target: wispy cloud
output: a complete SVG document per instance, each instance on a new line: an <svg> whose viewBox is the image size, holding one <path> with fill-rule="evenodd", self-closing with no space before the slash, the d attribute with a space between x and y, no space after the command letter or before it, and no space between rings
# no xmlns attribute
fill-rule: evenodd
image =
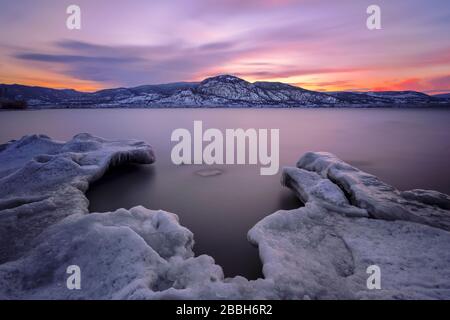
<svg viewBox="0 0 450 320"><path fill-rule="evenodd" d="M233 44L221 42L205 44L197 47L180 44L175 44L160 46L107 46L78 41L63 40L55 43L54 50L58 52L62 50L66 53L38 53L16 52L14 58L34 63L42 63L53 67L57 65L60 71L70 76L85 80L102 81L112 83L119 82L128 86L150 83L158 83L185 80L189 80L193 74L197 74L222 62L227 61L240 54L241 50L233 48Z"/></svg>
<svg viewBox="0 0 450 320"><path fill-rule="evenodd" d="M238 72L233 74L239 76L246 77L250 77L258 79L277 78L287 78L295 76L315 75L326 74L348 73L365 71L369 69L355 68L325 68L327 67L319 68L295 68L295 65L290 68L285 68L281 67L275 68L277 70L264 70L264 68L260 71ZM331 82L322 82L325 83L340 83L340 81L333 81Z"/></svg>
<svg viewBox="0 0 450 320"><path fill-rule="evenodd" d="M328 90L355 88L377 88L386 87L434 90L432 86L446 88L445 79L430 81L450 73L450 43L447 34L450 27L449 2L445 0L435 0L432 5L421 0L401 1L378 0L378 4L382 7L383 30L371 32L365 27L367 1L266 0L194 0L190 1L178 0L133 0L122 2L78 0L83 12L83 27L81 31L67 31L64 22L65 9L63 2L42 0L37 10L31 0L14 1L5 0L0 11L0 21L8 21L8 28L0 28L0 58L5 67L0 78L26 82L30 78L41 78L44 83L54 83L56 78L67 85L80 82L94 87L122 86L196 80L220 73L231 73L246 78L251 81L264 80L302 84L309 88ZM412 13L421 12L411 21Z"/></svg>

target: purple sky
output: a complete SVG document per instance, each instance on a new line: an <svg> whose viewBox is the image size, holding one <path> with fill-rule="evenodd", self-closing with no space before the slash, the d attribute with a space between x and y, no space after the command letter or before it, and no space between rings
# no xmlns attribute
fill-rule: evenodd
<svg viewBox="0 0 450 320"><path fill-rule="evenodd" d="M359 0L322 1L294 0L133 0L127 1L81 0L64 1L58 0L0 0L0 82L93 90L101 88L182 81L194 81L222 73L230 73L252 81L260 80L281 81L316 90L418 90L432 93L450 91L450 0L371 1ZM65 25L66 9L69 4L78 4L82 11L82 30L68 30ZM371 4L380 5L382 15L382 30L369 31L366 27L366 8Z"/></svg>

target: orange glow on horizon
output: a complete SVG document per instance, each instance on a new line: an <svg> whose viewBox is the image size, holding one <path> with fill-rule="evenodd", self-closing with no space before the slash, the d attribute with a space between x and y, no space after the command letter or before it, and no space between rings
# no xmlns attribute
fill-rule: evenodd
<svg viewBox="0 0 450 320"><path fill-rule="evenodd" d="M0 83L5 84L16 84L28 86L33 86L50 88L57 89L71 89L82 92L93 92L108 88L102 84L89 81L85 81L74 79L57 79L43 78L35 77L29 78L25 81L20 78L11 77L13 78L4 79L0 78Z"/></svg>
<svg viewBox="0 0 450 320"><path fill-rule="evenodd" d="M424 92L433 89L431 88L425 88L418 85L418 81L414 81L410 79L405 79L395 83L387 81L382 81L374 84L344 85L323 85L321 86L314 83L303 82L295 83L278 79L266 79L262 80L258 79L253 79L249 78L243 78L251 83L258 81L281 82L285 83L308 90L322 92L345 91L419 91ZM55 81L48 79L24 81L17 80L19 81L4 81L0 80L0 83L7 84L17 84L29 86L34 86L58 89L71 89L82 92L94 92L105 89L117 87L119 86L105 86L102 84L98 83L74 81L68 81L64 82L60 81ZM440 91L438 90L432 94L447 93L449 92L445 90ZM195 79L191 81L200 81L204 79Z"/></svg>
<svg viewBox="0 0 450 320"><path fill-rule="evenodd" d="M445 93L449 92L445 88L449 83L445 83L439 89L443 91L438 90L433 83L434 78L443 78L448 77L445 73L437 76L425 78L409 77L399 78L394 80L381 78L373 79L368 75L363 72L346 71L335 73L330 73L281 77L261 77L252 75L252 71L246 70L242 70L237 76L251 82L261 81L280 82L289 84L309 90L322 92L339 91L405 91L409 90L422 92L433 91L432 94ZM107 84L98 82L82 80L56 74L39 70L32 70L35 72L29 72L25 78L19 75L23 72L18 72L17 76L5 78L0 76L0 83L9 84L19 84L23 85L45 87L57 89L72 89L83 92L93 92L104 89L119 87L121 85ZM192 79L188 79L185 81L200 81L208 77L220 74L234 74L221 70L215 70L215 72L198 75ZM353 79L348 81L341 79Z"/></svg>

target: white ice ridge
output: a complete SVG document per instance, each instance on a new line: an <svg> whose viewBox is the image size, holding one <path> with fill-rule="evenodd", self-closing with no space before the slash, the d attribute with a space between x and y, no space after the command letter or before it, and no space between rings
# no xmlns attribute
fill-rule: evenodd
<svg viewBox="0 0 450 320"><path fill-rule="evenodd" d="M418 189L409 191L402 192L383 182L373 175L364 172L342 161L332 154L324 152L310 153L304 155L297 163L297 167L305 170L298 170L304 174L306 170L317 172L316 176L319 176L339 186L348 196L350 203L358 207L366 210L370 216L377 219L392 220L402 220L415 222L425 224L450 231L450 196L435 191Z"/></svg>
<svg viewBox="0 0 450 320"><path fill-rule="evenodd" d="M82 133L66 143L56 142L45 136L29 136L0 147L0 299L304 299L425 298L450 299L450 235L447 222L449 213L449 196L427 191L399 192L373 178L377 183L368 183L368 175L346 164L329 154L308 152L299 162L300 168L285 168L282 181L296 192L305 204L302 208L274 213L256 224L248 233L249 240L258 246L263 265L264 279L249 281L242 277L224 278L222 270L210 256L194 256L192 233L180 225L176 215L162 211L154 211L139 207L104 213L89 213L85 192L92 181L101 177L110 166L124 162L153 163L153 151L147 144L137 141L109 141ZM79 265L82 277L80 290L69 290L66 286L66 268L70 265ZM368 266L374 264L381 268L381 290L369 290L366 285ZM398 215L399 206L409 213ZM394 204L391 215L389 206Z"/></svg>

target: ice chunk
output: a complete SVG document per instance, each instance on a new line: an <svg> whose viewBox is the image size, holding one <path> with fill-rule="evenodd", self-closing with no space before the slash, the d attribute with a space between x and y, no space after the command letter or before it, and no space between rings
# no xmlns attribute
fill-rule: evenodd
<svg viewBox="0 0 450 320"><path fill-rule="evenodd" d="M258 245L263 265L263 273L266 279L270 279L276 283L277 294L284 299L448 299L450 295L450 250L450 233L441 229L404 221L391 221L362 218L350 218L326 209L314 203L306 203L306 206L299 209L274 213L256 224L249 232L249 240ZM367 267L375 265L381 269L381 290L369 290L367 286Z"/></svg>
<svg viewBox="0 0 450 320"><path fill-rule="evenodd" d="M324 152L310 153L304 155L297 163L297 167L303 169L316 172L324 178L328 179L343 189L348 195L353 205L367 210L371 217L388 220L403 220L426 224L444 229L450 231L450 212L447 210L449 201L447 196L443 195L439 196L434 191L432 197L430 192L426 195L422 191L422 196L417 192L400 192L393 187L381 181L376 177L360 170L342 161L332 154Z"/></svg>
<svg viewBox="0 0 450 320"><path fill-rule="evenodd" d="M87 213L88 202L84 194L88 187L89 183L101 177L108 168L123 162L151 163L155 160L151 147L143 142L134 140L120 141L110 141L87 134L79 134L67 143L55 141L46 136L38 135L27 136L19 140L8 143L0 154L0 241L1 245L0 256L0 263L19 257L23 252L29 249L31 240L39 234L46 228L70 215Z"/></svg>
<svg viewBox="0 0 450 320"><path fill-rule="evenodd" d="M306 202L314 202L330 210L341 213L348 216L364 217L368 217L367 211L350 205L343 191L336 185L329 180L323 178L316 173L296 168L289 167L283 169L282 178L282 184L293 189L296 193L301 201Z"/></svg>

